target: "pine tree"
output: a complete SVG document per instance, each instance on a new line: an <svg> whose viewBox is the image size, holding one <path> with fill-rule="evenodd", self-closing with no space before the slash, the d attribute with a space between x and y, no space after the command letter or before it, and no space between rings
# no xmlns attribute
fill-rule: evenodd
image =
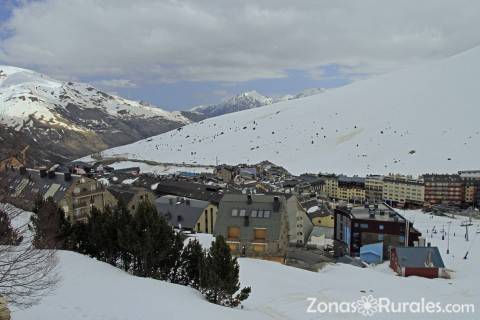
<svg viewBox="0 0 480 320"><path fill-rule="evenodd" d="M204 258L205 256L202 247L199 242L195 239L188 242L183 251L179 260L176 281L172 281L183 285L190 286L196 289L199 289L200 283L200 279L201 269L204 263Z"/></svg>
<svg viewBox="0 0 480 320"><path fill-rule="evenodd" d="M65 242L68 238L70 233L70 224L66 219L64 211L58 207L54 200L50 197L46 200L39 196L35 201L33 212L34 213L31 217L32 226L31 228L34 233L33 245L37 248L42 249L61 249L65 248Z"/></svg>
<svg viewBox="0 0 480 320"><path fill-rule="evenodd" d="M237 259L231 256L229 249L223 237L218 236L207 253L201 269L200 282L200 290L205 296L207 300L213 303L225 306L234 307L239 305L243 300L247 299L251 291L250 287L243 288L238 295L234 294L240 289L239 274L239 267Z"/></svg>

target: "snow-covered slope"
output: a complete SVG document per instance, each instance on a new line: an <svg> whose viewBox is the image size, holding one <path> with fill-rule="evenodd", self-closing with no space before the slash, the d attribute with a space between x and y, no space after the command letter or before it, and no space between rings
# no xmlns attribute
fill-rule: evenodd
<svg viewBox="0 0 480 320"><path fill-rule="evenodd" d="M129 153L131 158L150 159L158 161L214 164L217 158L220 163L254 163L267 159L285 167L295 173L326 171L361 174L394 172L417 173L453 171L477 167L480 154L480 91L478 87L478 76L480 72L480 48L477 47L456 56L361 81L317 95L288 101L209 119L138 143L108 150L106 154Z"/></svg>
<svg viewBox="0 0 480 320"><path fill-rule="evenodd" d="M179 113L168 112L150 105L140 103L102 92L87 84L57 81L46 76L29 70L6 66L0 66L0 140L4 140L4 146L10 143L20 145L22 149L26 146L30 146L30 152L56 144L64 146L68 144L72 145L70 149L66 148L58 153L65 158L100 150L109 146L114 146L132 142L145 137L161 133L191 122ZM38 154L32 157L38 162L45 160L52 160L52 155ZM4 149L0 147L0 160L11 151L15 152L15 148L9 147ZM10 141L11 137L15 137L15 141Z"/></svg>
<svg viewBox="0 0 480 320"><path fill-rule="evenodd" d="M257 320L270 319L358 319L363 317L358 313L308 313L309 298L316 298L320 302L351 303L371 294L375 298L389 298L393 303L420 302L422 298L427 302L441 303L443 308L447 303L476 304L477 311L480 298L480 283L477 275L480 259L479 234L473 234L467 243L463 237L465 228L461 226L461 219L434 217L414 211L404 213L421 232L431 231L435 225L438 231L450 221L450 254L446 256L447 239L443 240L439 231L427 240L439 247L446 267L452 271L452 279L428 279L416 277L403 278L398 276L388 267L388 263L364 269L343 264L329 265L317 273L286 266L277 263L252 259L239 258L241 283L252 287L252 294L244 304L244 309L232 309L220 307L206 302L200 294L192 289L159 281L134 277L106 264L75 253L67 252L59 253L62 280L54 293L42 300L40 304L31 308L13 313L13 320L29 320L38 319L61 320L67 319L74 320L120 319L124 320L185 319L210 320L241 319ZM376 313L369 319L478 319L477 313L405 313ZM199 234L202 243L208 243L207 238ZM470 248L469 259L462 258ZM475 228L480 224L475 220Z"/></svg>

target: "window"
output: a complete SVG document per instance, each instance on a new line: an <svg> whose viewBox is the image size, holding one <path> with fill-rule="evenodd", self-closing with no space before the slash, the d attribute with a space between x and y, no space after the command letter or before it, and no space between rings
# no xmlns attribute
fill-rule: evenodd
<svg viewBox="0 0 480 320"><path fill-rule="evenodd" d="M263 228L255 228L254 231L254 240L258 240L265 241L266 239L266 235L267 229Z"/></svg>
<svg viewBox="0 0 480 320"><path fill-rule="evenodd" d="M379 225L379 230L384 230L384 225Z"/></svg>
<svg viewBox="0 0 480 320"><path fill-rule="evenodd" d="M245 209L241 209L240 211L240 215L241 217L245 217L246 215L246 210Z"/></svg>
<svg viewBox="0 0 480 320"><path fill-rule="evenodd" d="M227 244L229 248L230 252L238 252L239 248L239 243L227 243Z"/></svg>
<svg viewBox="0 0 480 320"><path fill-rule="evenodd" d="M270 216L270 211L266 210L268 211L264 211L264 218L269 218Z"/></svg>
<svg viewBox="0 0 480 320"><path fill-rule="evenodd" d="M261 254L265 253L266 249L266 245L262 244L253 244L252 247L253 251L257 254Z"/></svg>
<svg viewBox="0 0 480 320"><path fill-rule="evenodd" d="M251 213L251 217L256 218L257 216L258 211L256 210L252 210Z"/></svg>
<svg viewBox="0 0 480 320"><path fill-rule="evenodd" d="M360 228L363 229L367 229L368 228L368 224L366 223L362 223L361 225L360 223Z"/></svg>
<svg viewBox="0 0 480 320"><path fill-rule="evenodd" d="M259 218L263 218L263 213L265 213L261 210L258 211L258 216Z"/></svg>
<svg viewBox="0 0 480 320"><path fill-rule="evenodd" d="M238 240L240 236L240 228L238 227L228 227L228 239L236 239Z"/></svg>
<svg viewBox="0 0 480 320"><path fill-rule="evenodd" d="M379 241L383 241L384 239L384 235L382 234L378 234L378 239Z"/></svg>
<svg viewBox="0 0 480 320"><path fill-rule="evenodd" d="M238 210L236 209L232 209L232 216L238 216Z"/></svg>

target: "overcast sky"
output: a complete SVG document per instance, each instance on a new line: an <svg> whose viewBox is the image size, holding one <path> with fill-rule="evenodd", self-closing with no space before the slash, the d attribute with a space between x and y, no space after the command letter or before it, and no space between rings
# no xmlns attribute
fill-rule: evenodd
<svg viewBox="0 0 480 320"><path fill-rule="evenodd" d="M263 94L278 95L297 92L310 87L334 87L390 70L429 60L442 58L476 46L480 41L480 0L441 0L403 1L373 0L352 1L330 0L272 0L266 1L186 0L170 1L146 0L0 0L0 63L30 68L60 79L89 82L104 89L130 98L146 100L167 109L179 109L201 104L217 102L230 95L243 91L255 89Z"/></svg>

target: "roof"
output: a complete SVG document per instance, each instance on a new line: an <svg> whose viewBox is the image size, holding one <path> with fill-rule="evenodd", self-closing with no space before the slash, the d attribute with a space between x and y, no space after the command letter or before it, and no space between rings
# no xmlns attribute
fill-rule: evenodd
<svg viewBox="0 0 480 320"><path fill-rule="evenodd" d="M223 195L219 187L197 183L182 181L165 180L167 181L158 181L157 187L154 191L159 195L172 195L205 201L208 201L215 204L219 203Z"/></svg>
<svg viewBox="0 0 480 320"><path fill-rule="evenodd" d="M398 256L398 263L401 267L422 268L434 267L443 268L445 267L443 260L439 251L437 247L395 247L397 258ZM427 266L430 261L431 265Z"/></svg>
<svg viewBox="0 0 480 320"><path fill-rule="evenodd" d="M127 205L130 204L129 203L138 192L142 192L149 191L142 188L138 188L129 186L112 185L107 188L110 193L118 200L122 200L126 206Z"/></svg>
<svg viewBox="0 0 480 320"><path fill-rule="evenodd" d="M45 177L40 177L40 170L26 169L25 173L21 174L19 170L7 170L2 176L2 183L9 192L8 196L16 200L20 200L27 206L32 205L35 198L38 194L44 197L51 197L57 202L63 199L66 192L72 184L79 180L81 176L71 174L71 179L66 181L64 173L55 172Z"/></svg>
<svg viewBox="0 0 480 320"><path fill-rule="evenodd" d="M159 214L163 216L170 225L175 226L181 225L182 228L193 229L204 210L210 203L208 202L194 199L179 197L171 195L168 195L155 199L155 205Z"/></svg>
<svg viewBox="0 0 480 320"><path fill-rule="evenodd" d="M367 205L352 207L350 211L349 211L348 207L337 207L337 209L347 214L351 215L351 217L355 219L366 220L373 220L391 222L401 222L405 223L406 219L392 208L385 204L381 204L371 205L365 204Z"/></svg>

